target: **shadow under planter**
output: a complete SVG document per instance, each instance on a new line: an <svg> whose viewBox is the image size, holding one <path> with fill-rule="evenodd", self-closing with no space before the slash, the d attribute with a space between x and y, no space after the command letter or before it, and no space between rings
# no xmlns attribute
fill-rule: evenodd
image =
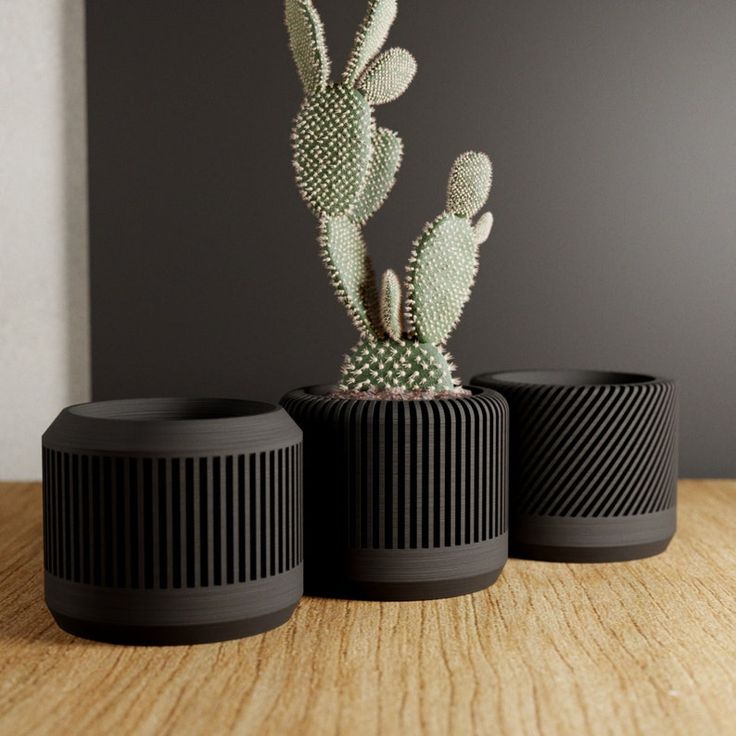
<svg viewBox="0 0 736 736"><path fill-rule="evenodd" d="M43 436L44 575L46 604L59 625L70 633L95 640L136 644L191 644L223 640L256 634L286 622L302 594L301 477L301 432L280 406L243 400L166 398L107 401L73 406L63 410Z"/></svg>
<svg viewBox="0 0 736 736"><path fill-rule="evenodd" d="M474 388L472 396L454 399L410 400L343 399L330 396L331 386L317 386L294 390L284 396L281 403L304 431L305 545L305 590L308 594L379 600L418 600L459 595L483 589L494 583L507 559L507 404L498 393Z"/></svg>
<svg viewBox="0 0 736 736"><path fill-rule="evenodd" d="M511 419L510 444L510 555L539 560L578 562L620 561L652 556L665 550L676 530L676 507L678 416L677 391L674 381L645 375L598 371L562 370L554 371L513 371L476 375L470 383L495 389L509 401Z"/></svg>

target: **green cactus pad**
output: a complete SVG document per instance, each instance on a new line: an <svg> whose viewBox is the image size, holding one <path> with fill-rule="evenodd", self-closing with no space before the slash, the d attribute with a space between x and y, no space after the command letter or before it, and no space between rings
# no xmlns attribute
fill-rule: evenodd
<svg viewBox="0 0 736 736"><path fill-rule="evenodd" d="M358 225L344 216L329 217L325 216L320 220L320 232L321 254L329 273L338 298L346 307L357 329L365 336L379 337L384 332L380 327L378 300L374 273L361 231Z"/></svg>
<svg viewBox="0 0 736 736"><path fill-rule="evenodd" d="M381 283L380 298L380 313L382 325L389 337L394 340L400 340L402 335L402 320L401 287L397 274L392 270L388 269L383 275Z"/></svg>
<svg viewBox="0 0 736 736"><path fill-rule="evenodd" d="M473 217L484 205L489 195L492 179L492 166L487 154L474 152L467 152L458 157L454 163L449 177L447 197L447 211L466 217Z"/></svg>
<svg viewBox="0 0 736 736"><path fill-rule="evenodd" d="M376 56L384 44L397 13L397 0L370 0L366 14L356 34L350 56L342 80L347 84L353 84L369 62Z"/></svg>
<svg viewBox="0 0 736 736"><path fill-rule="evenodd" d="M477 269L477 247L472 226L468 219L449 213L444 213L425 227L421 237L414 243L414 250L407 269L407 322L412 334L421 342L443 344L458 321L470 293Z"/></svg>
<svg viewBox="0 0 736 736"><path fill-rule="evenodd" d="M409 52L401 48L392 48L377 56L369 65L356 84L356 88L364 94L369 103L376 105L387 103L399 97L409 86L416 72L417 66L415 59Z"/></svg>
<svg viewBox="0 0 736 736"><path fill-rule="evenodd" d="M339 215L348 211L363 188L371 157L373 124L370 106L359 92L343 85L327 86L306 99L295 122L293 134L294 162L300 193L309 206L319 215Z"/></svg>
<svg viewBox="0 0 736 736"><path fill-rule="evenodd" d="M446 354L436 345L408 341L398 342L389 340L375 341L363 340L345 357L339 389L347 392L382 391L413 392L441 392L452 391L455 386L451 366L448 362Z"/></svg>
<svg viewBox="0 0 736 736"><path fill-rule="evenodd" d="M402 142L397 134L387 129L380 128L375 131L373 137L372 154L367 175L363 189L360 194L351 211L351 217L354 221L364 224L382 205L395 183L396 175L401 163L403 148Z"/></svg>
<svg viewBox="0 0 736 736"><path fill-rule="evenodd" d="M493 224L493 216L491 212L485 212L477 221L473 228L474 236L476 245L481 245L489 238Z"/></svg>
<svg viewBox="0 0 736 736"><path fill-rule="evenodd" d="M324 88L329 78L330 64L325 43L323 27L319 15L310 0L285 0L285 20L289 34L290 46L305 93L309 95L320 89Z"/></svg>

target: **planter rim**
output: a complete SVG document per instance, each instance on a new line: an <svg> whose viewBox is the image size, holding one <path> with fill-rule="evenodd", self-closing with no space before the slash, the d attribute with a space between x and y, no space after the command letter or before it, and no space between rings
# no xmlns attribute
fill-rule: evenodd
<svg viewBox="0 0 736 736"><path fill-rule="evenodd" d="M523 369L519 370L506 370L477 374L471 380L471 384L485 386L489 383L510 386L523 386L539 388L566 388L571 389L592 388L602 386L628 386L673 383L672 379L648 374L609 370L579 369Z"/></svg>
<svg viewBox="0 0 736 736"><path fill-rule="evenodd" d="M289 391L286 395L297 393L301 393L328 401L371 402L400 403L415 403L441 401L449 401L453 402L473 400L479 396L491 393L496 394L491 388L480 385L464 385L462 387L472 392L472 396L460 396L453 398L443 397L437 398L397 399L372 398L374 397L360 398L338 397L328 395L336 386L333 384L317 384L300 387Z"/></svg>
<svg viewBox="0 0 736 736"><path fill-rule="evenodd" d="M88 419L109 421L162 422L189 422L193 424L205 421L219 421L256 416L278 411L278 407L273 404L242 399L175 397L151 397L107 400L87 402L69 406L66 410L71 414Z"/></svg>
<svg viewBox="0 0 736 736"><path fill-rule="evenodd" d="M282 408L274 404L241 399L168 397L159 398L121 399L80 404L64 408L42 436L44 447L66 451L120 455L159 456L200 456L230 452L240 453L287 446L301 441L302 432Z"/></svg>

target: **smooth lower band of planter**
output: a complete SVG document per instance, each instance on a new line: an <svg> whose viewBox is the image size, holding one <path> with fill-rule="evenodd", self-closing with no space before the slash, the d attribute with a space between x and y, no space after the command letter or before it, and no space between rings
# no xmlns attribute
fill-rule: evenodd
<svg viewBox="0 0 736 736"><path fill-rule="evenodd" d="M190 644L240 637L262 632L285 621L295 607L303 591L302 568L300 564L290 570L272 577L246 583L203 588L155 589L119 589L71 582L46 573L45 578L46 603L60 626L70 633L87 638L130 643Z"/></svg>
<svg viewBox="0 0 736 736"><path fill-rule="evenodd" d="M428 600L446 598L470 594L486 589L497 580L503 569L503 564L497 568L478 575L452 579L418 582L398 583L394 582L348 581L334 593L339 597L347 597L358 600L407 601Z"/></svg>
<svg viewBox="0 0 736 736"><path fill-rule="evenodd" d="M511 530L511 542L510 549L512 556L530 559L567 562L598 562L625 561L655 555L666 549L676 530L676 507L658 512L620 517L588 517L520 516L514 519Z"/></svg>
<svg viewBox="0 0 736 736"><path fill-rule="evenodd" d="M60 628L72 635L92 640L115 644L136 645L151 645L166 646L204 644L243 638L263 633L286 623L296 608L296 602L284 609L253 618L224 622L206 624L166 626L140 626L121 624L109 624L72 617L60 613L51 608L49 609Z"/></svg>
<svg viewBox="0 0 736 736"><path fill-rule="evenodd" d="M508 557L508 535L504 533L498 537L483 542L450 548L420 549L354 549L346 552L345 589L354 597L370 599L377 597L386 600L406 600L439 598L465 594L486 588L497 579Z"/></svg>
<svg viewBox="0 0 736 736"><path fill-rule="evenodd" d="M411 581L428 582L473 577L503 566L507 556L508 546L508 537L506 533L495 538L482 542L449 548L415 549L351 549L346 554L346 572L356 582L406 583Z"/></svg>

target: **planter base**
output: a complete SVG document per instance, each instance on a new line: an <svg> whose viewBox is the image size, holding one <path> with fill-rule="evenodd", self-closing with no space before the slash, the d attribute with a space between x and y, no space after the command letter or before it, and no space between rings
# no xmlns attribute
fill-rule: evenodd
<svg viewBox="0 0 736 736"><path fill-rule="evenodd" d="M243 637L261 633L284 623L294 610L303 591L302 564L292 570L263 579L246 583L195 588L143 589L108 588L71 582L46 573L45 594L47 606L60 627L71 634L85 638L112 643L150 645L198 644Z"/></svg>
<svg viewBox="0 0 736 736"><path fill-rule="evenodd" d="M498 578L503 568L502 564L498 569L479 575L456 579L437 581L399 583L373 582L347 582L341 588L315 585L312 594L322 597L340 598L358 600L387 601L419 601L454 597L474 593L490 587Z"/></svg>
<svg viewBox="0 0 736 736"><path fill-rule="evenodd" d="M669 544L672 537L661 541L617 547L563 547L527 544L513 544L510 549L510 556L515 558L550 562L591 563L625 562L655 556L665 551Z"/></svg>
<svg viewBox="0 0 736 736"><path fill-rule="evenodd" d="M662 511L646 514L615 517L571 517L520 516L514 524L511 533L510 555L517 558L565 562L606 562L625 561L652 556L662 552L666 549L676 530L676 507Z"/></svg>
<svg viewBox="0 0 736 736"><path fill-rule="evenodd" d="M75 618L50 610L59 627L68 633L85 639L116 644L139 645L186 645L210 643L242 638L262 633L286 623L296 608L296 603L281 610L258 617L235 621L206 624L171 626L133 626L101 623Z"/></svg>
<svg viewBox="0 0 736 736"><path fill-rule="evenodd" d="M469 594L488 587L496 581L508 556L508 535L504 534L496 538L478 543L446 548L406 549L348 549L338 556L341 561L339 567L324 560L314 567L315 573L311 575L308 563L305 570L305 586L311 596L388 601L427 600Z"/></svg>

